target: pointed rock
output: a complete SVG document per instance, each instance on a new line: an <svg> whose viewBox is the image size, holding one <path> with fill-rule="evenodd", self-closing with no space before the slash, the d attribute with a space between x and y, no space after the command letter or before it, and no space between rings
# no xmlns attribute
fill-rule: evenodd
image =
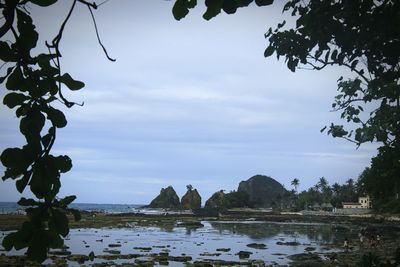
<svg viewBox="0 0 400 267"><path fill-rule="evenodd" d="M187 186L188 190L181 200L181 205L183 209L197 209L201 208L201 197L197 190L192 188L191 186Z"/></svg>
<svg viewBox="0 0 400 267"><path fill-rule="evenodd" d="M151 208L179 208L181 207L180 203L179 198L176 193L172 186L168 186L166 189L162 188L159 195L154 199L153 199L148 207Z"/></svg>

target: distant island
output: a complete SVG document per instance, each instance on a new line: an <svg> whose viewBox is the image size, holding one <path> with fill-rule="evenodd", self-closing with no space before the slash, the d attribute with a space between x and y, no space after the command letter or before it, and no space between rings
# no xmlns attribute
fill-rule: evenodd
<svg viewBox="0 0 400 267"><path fill-rule="evenodd" d="M240 208L270 208L276 206L279 199L288 194L288 191L277 181L269 176L261 175L256 175L248 179L239 183L237 191L232 191L226 194L223 189L216 192L205 202L204 209L217 209ZM151 202L147 207L151 208L184 209L201 209L201 197L197 190L193 189L192 185L188 185L186 194L180 200L173 187L162 188L159 195L151 201Z"/></svg>

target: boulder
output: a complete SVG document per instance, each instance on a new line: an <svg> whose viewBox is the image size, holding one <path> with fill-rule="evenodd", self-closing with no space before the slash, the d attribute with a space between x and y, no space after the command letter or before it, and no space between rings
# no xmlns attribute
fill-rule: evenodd
<svg viewBox="0 0 400 267"><path fill-rule="evenodd" d="M224 203L225 195L223 191L224 190L221 190L215 193L206 201L205 206L206 209L211 209L220 208L224 207Z"/></svg>
<svg viewBox="0 0 400 267"><path fill-rule="evenodd" d="M256 207L272 207L273 203L277 201L279 195L281 197L287 194L287 190L278 182L274 179L270 177L261 175L257 175L252 177L245 181L241 181L238 187L238 193L243 191L247 193L252 204Z"/></svg>
<svg viewBox="0 0 400 267"><path fill-rule="evenodd" d="M151 201L150 205L147 206L150 208L179 208L181 207L180 203L179 198L176 193L172 186L168 186L167 188L162 188L159 195L154 199Z"/></svg>
<svg viewBox="0 0 400 267"><path fill-rule="evenodd" d="M189 187L188 185L188 189L186 193L182 198L181 201L181 205L183 209L200 209L201 207L201 197L197 190L192 188L191 186Z"/></svg>

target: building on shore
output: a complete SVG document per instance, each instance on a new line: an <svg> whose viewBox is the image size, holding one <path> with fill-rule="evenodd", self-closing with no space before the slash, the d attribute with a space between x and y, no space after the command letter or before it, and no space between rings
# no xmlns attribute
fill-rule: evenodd
<svg viewBox="0 0 400 267"><path fill-rule="evenodd" d="M344 209L370 209L372 206L370 198L367 194L366 196L360 197L358 198L358 202L342 202L342 205Z"/></svg>

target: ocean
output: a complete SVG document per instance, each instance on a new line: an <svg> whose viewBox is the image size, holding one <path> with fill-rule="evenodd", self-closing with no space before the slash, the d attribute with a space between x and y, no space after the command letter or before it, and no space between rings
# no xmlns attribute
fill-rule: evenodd
<svg viewBox="0 0 400 267"><path fill-rule="evenodd" d="M107 204L85 203L72 203L69 207L83 211L95 212L114 213L129 213L146 212L151 212L151 209L142 209L146 205L140 204ZM20 206L15 202L0 202L0 214L24 214L24 207Z"/></svg>

